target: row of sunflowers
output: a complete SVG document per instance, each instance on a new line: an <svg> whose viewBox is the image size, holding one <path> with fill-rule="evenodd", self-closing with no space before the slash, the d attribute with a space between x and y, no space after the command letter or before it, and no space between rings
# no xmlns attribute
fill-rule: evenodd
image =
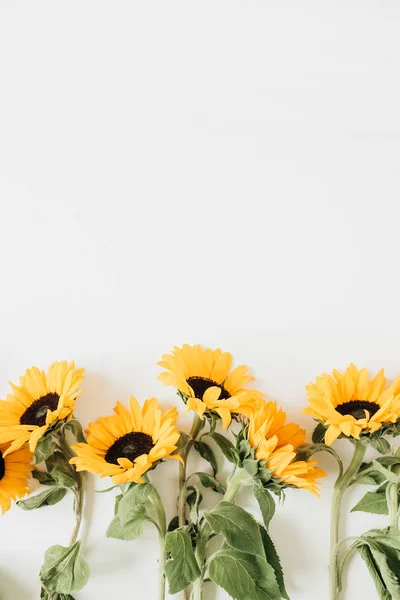
<svg viewBox="0 0 400 600"><path fill-rule="evenodd" d="M85 371L66 361L53 363L46 372L35 367L28 369L6 399L0 401L0 505L4 515L14 501L26 511L56 504L69 492L73 493L76 523L68 545L48 548L40 574L40 599L45 600L73 600L72 595L87 584L90 569L83 555L79 536L86 488L85 471L112 479L110 490L117 489L115 512L106 535L126 541L139 538L147 522L156 528L160 545L159 572L159 599L164 600L167 581L170 594L180 593L184 600L202 600L210 582L221 587L235 600L288 600L282 567L268 528L276 510L275 499L284 501L286 489L304 489L319 496L319 480L326 475L313 456L319 452L327 451L338 461L338 475L333 493L329 590L331 600L339 599L343 586L343 567L356 551L363 557L381 599L400 600L400 450L390 443L400 432L400 377L388 386L382 370L371 380L366 368L359 370L352 364L342 373L323 374L307 386L308 406L303 412L317 421L311 442L306 441L306 432L296 424L286 422L286 413L252 386L248 366L232 367L232 354L195 345L186 345L162 356L159 380L176 389L187 412L194 412L190 434L177 429L178 409L163 410L156 398L147 399L142 406L131 396L128 407L117 401L113 414L90 423L85 434L74 413ZM372 487L353 510L389 515L387 528L373 529L349 541L339 538L340 511L345 490L356 483ZM150 479L151 471L168 459L178 460L177 513L167 522L163 500ZM244 486L253 493L261 511L259 521L237 502L238 491ZM353 457L346 469L333 444L339 438L347 438L353 447ZM208 465L205 472L188 473L188 456L195 451ZM216 505L206 511L202 505L204 487L215 491ZM227 481L220 480L220 457L232 464L232 472ZM42 485L41 491L29 496L32 477ZM368 447L376 454L372 461L364 461ZM221 542L215 551L215 537Z"/></svg>

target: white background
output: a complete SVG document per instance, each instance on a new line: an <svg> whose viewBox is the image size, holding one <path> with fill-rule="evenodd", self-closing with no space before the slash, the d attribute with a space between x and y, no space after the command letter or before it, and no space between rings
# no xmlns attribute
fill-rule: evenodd
<svg viewBox="0 0 400 600"><path fill-rule="evenodd" d="M231 351L237 364L250 364L260 389L286 407L290 417L312 430L312 422L300 414L305 402L304 385L325 369L342 368L351 360L374 371L384 365L389 379L400 373L399 227L400 147L400 4L396 1L238 1L66 2L0 0L0 134L1 262L0 397L32 363L44 368L53 360L73 359L88 372L76 414L84 423L110 413L116 400L157 395L167 406L180 401L156 380L158 358L175 344L198 343ZM305 491L291 492L273 522L272 533L281 556L292 600L323 600L327 599L329 509L336 464L323 456L320 463L329 471L320 502ZM113 494L97 495L90 491L85 516L85 550L93 575L76 600L141 597L156 600L157 539L151 527L138 542L120 542L103 536L113 511ZM38 596L37 575L47 546L67 542L72 525L71 499L31 514L15 507L0 520L1 600L35 600ZM344 599L374 600L377 596L363 563L353 560ZM177 465L174 461L154 473L172 517L176 491ZM349 535L386 524L385 518L354 514L346 521ZM205 600L227 598L208 586ZM91 477L91 488L107 487L109 483ZM347 499L350 507L366 488ZM189 426L188 417L181 417L181 427ZM347 451L345 441L337 449Z"/></svg>

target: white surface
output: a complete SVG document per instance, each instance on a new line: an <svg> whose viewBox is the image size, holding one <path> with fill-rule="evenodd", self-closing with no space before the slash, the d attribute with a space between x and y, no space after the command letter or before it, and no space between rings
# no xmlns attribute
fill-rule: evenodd
<svg viewBox="0 0 400 600"><path fill-rule="evenodd" d="M350 360L375 370L384 365L390 379L399 373L399 230L398 223L400 136L399 34L400 4L394 1L173 2L18 2L3 0L0 4L0 126L1 268L0 395L32 363L44 367L54 360L68 358L87 368L86 388L76 411L84 423L110 411L116 400L156 395L168 404L177 401L172 391L158 383L156 361L175 344L199 342L233 352L236 362L251 365L259 387L285 406L290 416L312 430L312 423L299 413L305 403L304 385L323 370L345 367ZM291 493L273 521L273 535L281 555L292 600L327 599L328 528L334 465L327 457L321 461L330 472L320 502L306 492ZM89 584L76 600L141 597L156 600L157 542L151 528L137 544L107 540L103 534L112 514L113 497L90 493L86 513L86 553L93 573ZM37 575L47 546L67 541L73 520L69 499L62 504L33 513L12 509L0 522L1 600L32 600L38 597ZM376 600L376 594L363 564L354 559L344 600ZM177 468L174 462L155 473L172 515ZM386 524L384 519L353 515L348 520L348 534ZM206 600L227 597L208 588ZM107 483L91 480L97 489Z"/></svg>

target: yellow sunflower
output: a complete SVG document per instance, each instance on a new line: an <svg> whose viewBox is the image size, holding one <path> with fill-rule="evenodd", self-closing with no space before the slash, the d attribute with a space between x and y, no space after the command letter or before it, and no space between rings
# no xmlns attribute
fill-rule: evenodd
<svg viewBox="0 0 400 600"><path fill-rule="evenodd" d="M351 363L344 373L334 370L331 375L324 373L316 379L316 383L307 385L309 406L302 412L313 417L324 424L327 428L325 439L326 444L330 445L341 435L359 439L361 434L367 434L374 433L386 424L393 423L400 419L400 377L390 387L386 388L386 381L383 368L371 381L366 368L359 370Z"/></svg>
<svg viewBox="0 0 400 600"><path fill-rule="evenodd" d="M27 483L30 473L34 468L31 464L33 456L27 445L15 451L9 452L9 444L0 444L0 505L3 514L11 508L11 500L20 499L31 491Z"/></svg>
<svg viewBox="0 0 400 600"><path fill-rule="evenodd" d="M87 432L87 443L79 443L72 446L77 455L69 461L75 465L78 471L87 471L98 474L102 477L110 476L115 484L130 482L143 483L142 475L151 468L159 461L166 458L180 459L179 455L173 455L177 448L176 444L180 436L180 432L175 426L178 416L177 408L173 408L162 414L157 399L153 398L146 400L142 409L134 397L130 397L130 411L118 402L114 409L115 415L99 418L97 422L89 424Z"/></svg>
<svg viewBox="0 0 400 600"><path fill-rule="evenodd" d="M326 476L326 472L316 466L318 461L296 461L296 449L305 443L305 431L293 423L285 424L287 418L283 410L278 410L275 402L258 401L256 410L250 420L248 432L248 437L251 447L255 449L255 458L266 463L266 468L272 471L272 476L277 479L283 484L307 489L314 494L319 496L317 479Z"/></svg>
<svg viewBox="0 0 400 600"><path fill-rule="evenodd" d="M182 348L174 347L172 354L164 354L161 361L156 363L167 370L157 377L166 385L174 386L185 397L187 411L194 410L203 420L205 411L216 413L221 417L224 429L229 426L232 414L239 414L248 417L253 413L255 398L262 397L262 393L243 388L253 377L248 374L248 367L243 365L231 370L232 360L231 354L220 350L204 349L199 345L192 346L185 344Z"/></svg>
<svg viewBox="0 0 400 600"><path fill-rule="evenodd" d="M0 400L0 443L12 442L7 451L7 453L22 447L28 441L30 449L34 453L38 441L52 425L59 421L67 420L72 417L75 407L75 400L82 390L76 390L83 380L84 369L75 369L73 362L54 362L49 368L47 374L35 367L26 370L25 374L20 379L20 387L10 383L13 393L8 395L6 400Z"/></svg>

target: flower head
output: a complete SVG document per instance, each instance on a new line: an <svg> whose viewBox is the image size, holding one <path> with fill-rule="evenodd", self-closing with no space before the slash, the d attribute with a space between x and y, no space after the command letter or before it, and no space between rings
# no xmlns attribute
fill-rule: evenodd
<svg viewBox="0 0 400 600"><path fill-rule="evenodd" d="M293 423L286 423L286 415L281 409L277 409L276 403L259 400L257 404L257 408L250 420L247 436L254 453L255 458L265 465L265 469L271 470L274 483L278 483L281 487L290 486L307 489L315 495L319 495L317 479L327 474L321 469L316 467L317 461L313 460L307 461L297 460L297 449L305 443L305 431Z"/></svg>
<svg viewBox="0 0 400 600"><path fill-rule="evenodd" d="M10 509L12 500L20 499L30 492L28 481L29 476L34 467L31 463L33 457L27 445L15 451L9 451L9 444L0 444L0 505L3 514Z"/></svg>
<svg viewBox="0 0 400 600"><path fill-rule="evenodd" d="M249 417L254 409L254 399L263 395L259 392L245 389L245 385L253 379L248 373L248 367L243 365L231 370L232 360L231 354L219 350L203 349L201 345L192 346L185 344L182 348L174 347L172 353L163 355L158 365L167 369L157 377L166 385L174 386L185 399L187 411L193 410L203 419L205 414L217 414L222 420L223 427L228 428L233 415L242 415Z"/></svg>
<svg viewBox="0 0 400 600"><path fill-rule="evenodd" d="M46 432L58 422L65 421L71 418L74 412L76 400L81 391L77 389L83 380L84 369L75 369L73 362L54 362L49 368L47 374L35 367L26 370L25 374L20 379L20 387L10 383L14 394L8 394L6 400L0 400L0 443L11 442L7 452L20 448L28 441L30 449L33 453L38 441Z"/></svg>
<svg viewBox="0 0 400 600"><path fill-rule="evenodd" d="M342 373L334 369L331 375L324 373L316 379L316 384L308 384L307 388L309 406L302 412L313 417L322 423L327 429L325 436L326 445L330 445L340 436L351 437L357 439L362 435L373 434L400 419L400 377L390 387L386 388L386 380L383 369L371 380L366 368L359 370L353 363Z"/></svg>
<svg viewBox="0 0 400 600"><path fill-rule="evenodd" d="M87 432L87 443L79 443L72 446L77 455L69 461L75 465L78 471L87 471L98 474L102 477L110 476L115 484L130 482L143 483L142 475L162 460L168 458L181 459L175 453L180 433L175 426L178 416L177 409L173 408L162 414L157 399L153 398L146 400L142 409L134 397L130 397L130 411L118 402L114 409L115 414L107 417L99 418L97 422L89 424Z"/></svg>

